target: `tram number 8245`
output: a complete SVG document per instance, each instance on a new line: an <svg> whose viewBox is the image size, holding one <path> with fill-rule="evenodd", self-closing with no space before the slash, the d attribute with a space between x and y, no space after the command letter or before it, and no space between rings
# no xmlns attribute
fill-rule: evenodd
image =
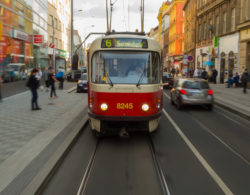
<svg viewBox="0 0 250 195"><path fill-rule="evenodd" d="M133 103L117 103L117 109L122 110L132 110L133 108Z"/></svg>

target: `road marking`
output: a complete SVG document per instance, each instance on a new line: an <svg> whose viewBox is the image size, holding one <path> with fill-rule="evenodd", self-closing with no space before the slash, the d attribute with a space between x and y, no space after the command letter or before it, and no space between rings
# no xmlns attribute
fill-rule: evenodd
<svg viewBox="0 0 250 195"><path fill-rule="evenodd" d="M172 99L171 98L165 91L164 94L168 99Z"/></svg>
<svg viewBox="0 0 250 195"><path fill-rule="evenodd" d="M249 165L250 165L250 163L248 159L238 152L234 150L234 149L221 139L215 134L214 134L212 130L204 125L200 122L194 117L191 118L202 128L207 132L210 134L216 139L220 142L233 153L246 163Z"/></svg>
<svg viewBox="0 0 250 195"><path fill-rule="evenodd" d="M230 120L235 123L236 123L241 126L248 129L249 127L231 118L227 116L221 111L215 110L215 112L222 115L226 118ZM246 119L242 118L240 119L244 119L244 120ZM231 112L230 114L232 114ZM248 120L247 122L249 122Z"/></svg>
<svg viewBox="0 0 250 195"><path fill-rule="evenodd" d="M206 131L214 137L233 153L237 156L247 164L250 165L250 161L243 155L236 151L225 142L216 135L208 128L201 123L197 120L196 119L195 117L192 117L194 121L200 125L198 126L200 126ZM244 127L246 127L245 125L241 124L238 122L232 119L231 119L224 114L218 111L214 111L217 112L219 114L223 115L223 116L232 121ZM164 91L164 95L168 98L171 99L169 95L165 92Z"/></svg>
<svg viewBox="0 0 250 195"><path fill-rule="evenodd" d="M232 191L231 191L223 181L212 168L199 152L178 126L171 117L166 111L167 110L163 109L163 112L168 119L174 127L175 129L182 138L189 148L200 162L213 179L225 194L229 195L233 195Z"/></svg>

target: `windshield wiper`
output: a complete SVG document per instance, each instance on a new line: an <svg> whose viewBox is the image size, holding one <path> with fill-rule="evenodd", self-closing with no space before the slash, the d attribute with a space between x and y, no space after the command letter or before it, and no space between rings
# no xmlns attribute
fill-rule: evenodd
<svg viewBox="0 0 250 195"><path fill-rule="evenodd" d="M139 80L138 81L137 85L135 86L139 87L144 76L145 69L144 68L142 75L141 75Z"/></svg>
<svg viewBox="0 0 250 195"><path fill-rule="evenodd" d="M107 76L110 82L109 83L112 88L114 86L112 80L110 78L108 73L107 72Z"/></svg>

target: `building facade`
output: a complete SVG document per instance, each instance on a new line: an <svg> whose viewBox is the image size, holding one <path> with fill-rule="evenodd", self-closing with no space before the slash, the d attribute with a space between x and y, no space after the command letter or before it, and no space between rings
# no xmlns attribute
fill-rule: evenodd
<svg viewBox="0 0 250 195"><path fill-rule="evenodd" d="M239 68L239 72L242 73L246 67L247 69L248 67L248 71L250 71L250 0L241 0L240 15L240 22L237 27L238 27L238 30L240 30L240 53Z"/></svg>
<svg viewBox="0 0 250 195"><path fill-rule="evenodd" d="M238 29L236 28L239 23L240 15L240 3L236 0L199 0L197 3L197 15L196 38L196 67L204 67L210 72L212 67L216 68L219 73L217 79L222 82L227 79L229 75L239 72L239 54L240 56L239 41L240 35ZM215 65L209 67L202 65L206 61L212 61Z"/></svg>
<svg viewBox="0 0 250 195"><path fill-rule="evenodd" d="M82 42L81 38L78 32L78 30L74 30L74 52L76 52L78 56L78 67L80 67L84 66L84 64L85 52L83 46L81 46Z"/></svg>
<svg viewBox="0 0 250 195"><path fill-rule="evenodd" d="M149 34L148 32L148 36L152 38L157 41L158 41L158 39L159 31L158 33L159 28L157 25L155 28L151 28Z"/></svg>
<svg viewBox="0 0 250 195"><path fill-rule="evenodd" d="M2 27L0 39L0 70L3 76L6 81L15 80L19 80L21 76L23 78L32 68L37 67L43 68L48 65L47 42L48 42L47 23L48 18L47 16L48 6L47 1L43 0L35 0L31 1L27 0L0 0L0 26Z"/></svg>
<svg viewBox="0 0 250 195"><path fill-rule="evenodd" d="M169 15L169 23L170 21L169 28L169 59L172 67L176 67L175 68L180 70L182 69L184 49L184 16L183 14L184 0L174 0L176 1L172 1L170 7L166 10Z"/></svg>
<svg viewBox="0 0 250 195"><path fill-rule="evenodd" d="M187 57L184 61L183 65L184 64L187 64L187 66L189 69L190 70L194 70L195 68L195 62L196 56L195 58L196 44L196 28L197 8L197 0L186 0L183 10L184 10L185 21L184 22L184 33L184 53Z"/></svg>
<svg viewBox="0 0 250 195"><path fill-rule="evenodd" d="M48 0L48 34L49 40L48 44L49 44L53 43L55 52L56 63L56 67L57 69L60 65L61 66L66 68L66 63L67 65L69 61L69 57L71 50L71 29L70 31L71 23L71 0ZM49 52L50 66L52 66L53 60L53 49L49 47Z"/></svg>

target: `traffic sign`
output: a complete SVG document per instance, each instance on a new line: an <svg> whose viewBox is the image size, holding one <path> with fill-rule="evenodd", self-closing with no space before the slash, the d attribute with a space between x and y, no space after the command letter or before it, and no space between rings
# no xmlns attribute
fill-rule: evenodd
<svg viewBox="0 0 250 195"><path fill-rule="evenodd" d="M193 56L188 56L188 58L187 58L189 62L192 62L194 58Z"/></svg>

